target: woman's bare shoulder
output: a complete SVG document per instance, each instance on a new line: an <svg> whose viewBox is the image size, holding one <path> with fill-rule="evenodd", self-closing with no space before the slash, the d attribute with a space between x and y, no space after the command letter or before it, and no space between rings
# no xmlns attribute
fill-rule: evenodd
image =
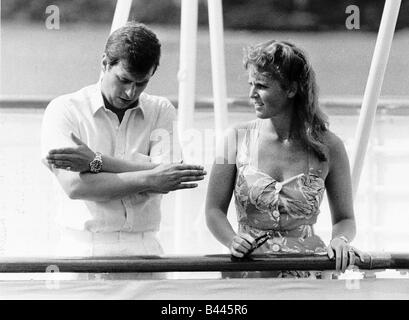
<svg viewBox="0 0 409 320"><path fill-rule="evenodd" d="M254 127L254 120L250 121L237 123L227 128L224 132L224 136L229 136L236 135L236 136L242 131L248 130L248 129L252 128L253 125Z"/></svg>
<svg viewBox="0 0 409 320"><path fill-rule="evenodd" d="M247 122L243 122L235 124L224 130L223 135L223 139L218 139L217 150L223 150L224 159L229 159L229 163L235 163L238 147L243 140L246 134L247 130L252 128L254 121L249 121Z"/></svg>
<svg viewBox="0 0 409 320"><path fill-rule="evenodd" d="M346 151L345 144L341 137L340 137L333 132L328 130L324 135L324 143L328 148L329 152L329 156L330 168L335 163L340 161L343 162L345 161L348 162L348 156Z"/></svg>
<svg viewBox="0 0 409 320"><path fill-rule="evenodd" d="M329 130L328 130L324 133L323 138L323 140L324 144L328 147L330 151L332 150L336 150L340 148L344 148L344 141L337 135L333 132Z"/></svg>
<svg viewBox="0 0 409 320"><path fill-rule="evenodd" d="M255 123L259 120L256 119L254 120L243 122L238 123L233 126L236 130L244 129L248 129L254 127Z"/></svg>

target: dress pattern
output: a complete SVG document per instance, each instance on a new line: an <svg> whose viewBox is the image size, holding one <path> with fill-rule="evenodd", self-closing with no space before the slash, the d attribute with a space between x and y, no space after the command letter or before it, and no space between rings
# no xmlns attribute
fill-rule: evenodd
<svg viewBox="0 0 409 320"><path fill-rule="evenodd" d="M308 159L308 174L301 173L284 181L280 182L258 169L253 160L253 147L258 145L259 128L262 120L257 120L251 122L238 149L236 160L237 172L234 190L235 203L240 233L247 233L256 238L260 237L268 232L272 235L263 245L256 249L253 253L292 254L296 253L305 254L327 254L326 246L319 236L314 234L313 225L316 223L320 205L325 191L325 181L319 176L320 171L311 167ZM281 276L310 276L310 273L296 272L284 272Z"/></svg>

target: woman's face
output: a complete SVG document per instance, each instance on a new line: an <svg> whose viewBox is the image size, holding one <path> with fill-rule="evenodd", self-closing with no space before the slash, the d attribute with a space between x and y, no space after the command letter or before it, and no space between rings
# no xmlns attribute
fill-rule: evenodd
<svg viewBox="0 0 409 320"><path fill-rule="evenodd" d="M263 119L271 118L284 113L291 112L289 96L289 90L285 90L281 87L280 82L257 71L254 67L249 67L249 82L250 88L249 95L250 101L254 106L257 117Z"/></svg>

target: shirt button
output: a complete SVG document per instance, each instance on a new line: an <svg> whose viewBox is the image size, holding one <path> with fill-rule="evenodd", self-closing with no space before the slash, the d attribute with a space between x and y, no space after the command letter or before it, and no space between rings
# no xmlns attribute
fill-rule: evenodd
<svg viewBox="0 0 409 320"><path fill-rule="evenodd" d="M280 250L280 246L277 244L273 244L272 247L273 252L278 252Z"/></svg>
<svg viewBox="0 0 409 320"><path fill-rule="evenodd" d="M274 218L276 218L280 217L280 214L278 210L274 210L272 214Z"/></svg>
<svg viewBox="0 0 409 320"><path fill-rule="evenodd" d="M275 184L275 188L277 193L281 191L282 187L282 184L278 182Z"/></svg>

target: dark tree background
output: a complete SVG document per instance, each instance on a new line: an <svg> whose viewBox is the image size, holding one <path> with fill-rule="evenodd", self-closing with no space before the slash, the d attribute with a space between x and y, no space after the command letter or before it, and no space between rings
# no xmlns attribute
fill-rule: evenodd
<svg viewBox="0 0 409 320"><path fill-rule="evenodd" d="M269 30L300 30L304 31L337 30L345 30L345 21L348 15L344 12L348 5L357 5L360 10L360 26L362 30L378 31L385 0L255 0L223 0L223 8L224 24L226 29ZM61 22L76 22L83 21L91 23L106 23L112 20L116 0L2 0L1 16L3 20L40 21L46 18L45 8L49 5L57 5L60 10ZM130 17L141 22L172 25L180 25L180 0L134 0ZM409 28L409 1L403 0L396 29ZM200 0L199 5L199 25L206 25L208 20L206 0Z"/></svg>

